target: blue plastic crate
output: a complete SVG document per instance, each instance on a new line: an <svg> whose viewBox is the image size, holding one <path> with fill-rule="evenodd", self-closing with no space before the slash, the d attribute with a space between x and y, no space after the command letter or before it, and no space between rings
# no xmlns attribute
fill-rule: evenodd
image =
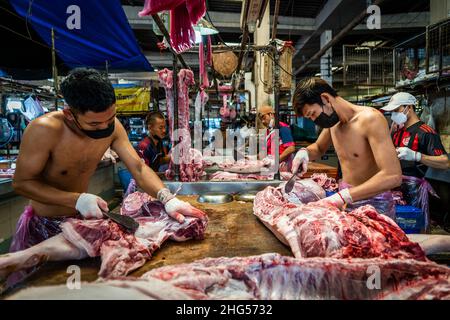
<svg viewBox="0 0 450 320"><path fill-rule="evenodd" d="M337 192L327 191L326 192L326 197L332 196L332 195L336 193Z"/></svg>
<svg viewBox="0 0 450 320"><path fill-rule="evenodd" d="M118 170L118 174L120 182L124 191L125 193L127 189L132 177L131 173L126 169L119 168Z"/></svg>
<svg viewBox="0 0 450 320"><path fill-rule="evenodd" d="M404 232L408 234L413 233L421 233L425 228L425 219L424 214L421 209L413 206L406 206L396 205L396 221L399 226Z"/></svg>

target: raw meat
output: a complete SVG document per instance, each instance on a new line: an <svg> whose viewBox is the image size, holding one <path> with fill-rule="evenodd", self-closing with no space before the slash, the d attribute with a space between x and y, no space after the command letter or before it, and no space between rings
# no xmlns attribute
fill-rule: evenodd
<svg viewBox="0 0 450 320"><path fill-rule="evenodd" d="M230 161L224 162L218 165L221 169L229 172L242 173L254 173L264 171L264 169L268 171L273 164L273 159L269 157L259 160L242 159L237 161Z"/></svg>
<svg viewBox="0 0 450 320"><path fill-rule="evenodd" d="M87 253L91 257L102 256L102 264L99 273L100 277L115 277L127 274L143 265L160 246L165 241L169 238L176 241L184 241L190 239L203 239L206 222L196 218L189 217L181 224L168 216L164 209L164 205L157 201L142 202L148 195L138 192L130 195L132 201L127 201L125 210L120 212L134 217L139 224L138 230L132 235L123 232L118 225L110 220L86 220L70 219L61 225L64 237L71 243ZM134 208L129 204L136 198L136 205ZM141 208L137 206L142 203Z"/></svg>
<svg viewBox="0 0 450 320"><path fill-rule="evenodd" d="M181 157L181 162L179 166L180 176L180 181L185 182L191 182L200 181L201 177L206 175L204 169L206 165L203 160L201 152L196 149L192 148L180 148L181 152L180 159ZM166 179L173 180L175 176L175 173L173 169L174 159L174 152L171 155L171 161L169 165L169 168L166 172Z"/></svg>
<svg viewBox="0 0 450 320"><path fill-rule="evenodd" d="M431 262L423 262L414 260L396 259L387 260L378 258L345 260L329 258L318 258L296 259L271 253L258 256L229 258L208 258L192 263L164 267L152 270L141 276L150 280L155 278L168 282L183 291L194 299L275 299L386 299L390 298L405 299L450 299L450 269ZM378 284L370 277L379 271ZM369 289L372 285L379 285L378 289Z"/></svg>
<svg viewBox="0 0 450 320"><path fill-rule="evenodd" d="M92 257L101 256L102 262L99 273L99 277L114 277L123 276L143 265L160 246L165 240L184 241L190 239L203 239L207 221L191 217L186 217L185 221L181 224L167 215L161 202L154 201L146 194L136 192L125 199L121 213L134 217L140 226L134 235L125 233L116 223L106 219L92 220L68 219L61 223L62 233L48 239L28 249L0 256L0 282L6 279L10 273L32 267L46 261L54 261L82 259L88 256Z"/></svg>
<svg viewBox="0 0 450 320"><path fill-rule="evenodd" d="M235 181L256 180L261 180L259 181L268 180L272 180L274 176L273 174L269 175L247 174L242 174L229 172L221 171L217 171L210 175L210 181Z"/></svg>
<svg viewBox="0 0 450 320"><path fill-rule="evenodd" d="M420 260L426 260L424 252L417 243L411 242L400 228L388 217L378 214L372 206L363 206L350 212L344 212L329 204L313 202L306 204L296 204L288 200L280 188L269 187L257 194L254 203L254 214L284 243L290 246L294 256L298 258L307 257L361 258L379 257L388 258L408 258ZM297 196L301 203L306 203L313 199L307 197Z"/></svg>
<svg viewBox="0 0 450 320"><path fill-rule="evenodd" d="M167 111L169 123L169 136L174 147L171 152L171 160L166 175L167 179L171 180L175 177L174 164L179 164L180 178L181 182L187 182L198 181L205 174L204 171L205 164L200 151L195 149L191 148L191 140L189 124L189 119L190 115L189 108L189 85L195 84L193 72L187 69L182 69L178 74L178 127L178 133L175 137L174 126L173 84L173 72L167 69L164 69L158 72L160 82L166 91Z"/></svg>
<svg viewBox="0 0 450 320"><path fill-rule="evenodd" d="M407 205L407 203L404 199L403 197L403 193L400 191L392 191L392 195L396 205Z"/></svg>
<svg viewBox="0 0 450 320"><path fill-rule="evenodd" d="M316 173L312 174L311 179L315 181L318 184L324 189L327 191L337 191L338 189L338 184L336 180L336 179L327 176L327 174L323 173Z"/></svg>
<svg viewBox="0 0 450 320"><path fill-rule="evenodd" d="M151 270L138 279L130 277L116 280L102 280L95 283L81 283L83 290L68 290L67 286L51 286L25 289L13 295L8 299L185 299L268 300L345 299L349 300L360 299L450 299L450 269L431 262L424 262L413 260L392 259L388 260L376 258L347 260L328 258L319 258L297 259L271 253L258 256L226 258L207 258L190 263L163 267Z"/></svg>

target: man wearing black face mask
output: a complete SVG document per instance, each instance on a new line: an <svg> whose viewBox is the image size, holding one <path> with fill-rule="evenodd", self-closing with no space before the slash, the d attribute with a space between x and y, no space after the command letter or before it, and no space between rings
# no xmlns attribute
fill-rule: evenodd
<svg viewBox="0 0 450 320"><path fill-rule="evenodd" d="M334 195L323 200L339 207L350 206L355 202L377 196L400 185L401 181L401 170L395 149L390 138L387 121L381 113L373 108L358 106L351 103L340 97L328 83L319 78L311 78L300 82L295 90L293 105L297 115L306 117L312 120L323 129L316 142L298 152L294 158L292 172L301 166L301 174L306 173L308 161L319 159L333 142L342 169L343 179L340 191ZM396 210L392 201L392 209Z"/></svg>
<svg viewBox="0 0 450 320"><path fill-rule="evenodd" d="M116 118L115 101L115 94L111 83L95 70L82 68L73 70L61 84L61 90L68 106L62 111L51 112L31 122L23 135L13 183L14 191L32 200L17 224L22 226L14 238L11 250L18 251L44 240L38 230L47 229L46 236L50 237L60 232L59 223L63 217L77 216L87 219L103 219L103 211L108 211L107 203L98 196L87 193L89 181L96 170L97 166L106 150L111 147L125 164L140 187L148 194L159 199L165 206L166 212L179 222L184 222L184 215L205 218L204 213L172 195L152 169L144 164L129 141L125 129ZM28 230L27 234L21 234L20 230ZM26 225L27 221L33 223L33 227Z"/></svg>

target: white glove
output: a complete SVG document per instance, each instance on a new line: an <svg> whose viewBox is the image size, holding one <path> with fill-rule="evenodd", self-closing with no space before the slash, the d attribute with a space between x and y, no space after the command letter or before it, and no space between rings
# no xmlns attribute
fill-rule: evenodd
<svg viewBox="0 0 450 320"><path fill-rule="evenodd" d="M344 189L343 189L336 193L326 198L322 199L317 202L322 203L326 203L330 204L339 208L343 208L344 204L349 204L353 203L353 200L351 196L348 188Z"/></svg>
<svg viewBox="0 0 450 320"><path fill-rule="evenodd" d="M99 197L95 195L86 193L82 193L77 200L75 208L84 218L89 219L103 219L103 214L101 210L102 209L107 212L109 211L107 203Z"/></svg>
<svg viewBox="0 0 450 320"><path fill-rule="evenodd" d="M180 223L183 223L185 219L185 216L191 216L199 218L205 220L207 215L202 211L192 206L188 203L184 201L179 200L172 194L170 192L167 188L164 188L159 191L157 195L158 200L162 202L168 215L176 220Z"/></svg>
<svg viewBox="0 0 450 320"><path fill-rule="evenodd" d="M307 171L309 159L308 152L306 148L303 148L298 151L293 160L292 167L292 173L294 173L301 165L300 172L300 176L304 175Z"/></svg>
<svg viewBox="0 0 450 320"><path fill-rule="evenodd" d="M410 149L406 147L401 147L396 149L398 157L401 160L411 161L420 162L422 156L420 152L417 152Z"/></svg>

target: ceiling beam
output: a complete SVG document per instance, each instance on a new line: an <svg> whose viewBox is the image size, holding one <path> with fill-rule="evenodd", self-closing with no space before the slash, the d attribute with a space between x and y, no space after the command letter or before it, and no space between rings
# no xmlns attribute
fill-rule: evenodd
<svg viewBox="0 0 450 320"><path fill-rule="evenodd" d="M284 16L280 16L278 19L278 34L285 35L289 34L294 35L303 35L312 33L314 30L315 19L307 18ZM214 25L220 32L229 33L241 33L240 22L240 13L239 13L208 11L209 15ZM152 19L148 17L139 17L138 13L143 8L135 6L123 6L124 11L128 19L129 23L133 29L139 29L148 30L152 29ZM271 21L273 21L273 16L271 16Z"/></svg>

